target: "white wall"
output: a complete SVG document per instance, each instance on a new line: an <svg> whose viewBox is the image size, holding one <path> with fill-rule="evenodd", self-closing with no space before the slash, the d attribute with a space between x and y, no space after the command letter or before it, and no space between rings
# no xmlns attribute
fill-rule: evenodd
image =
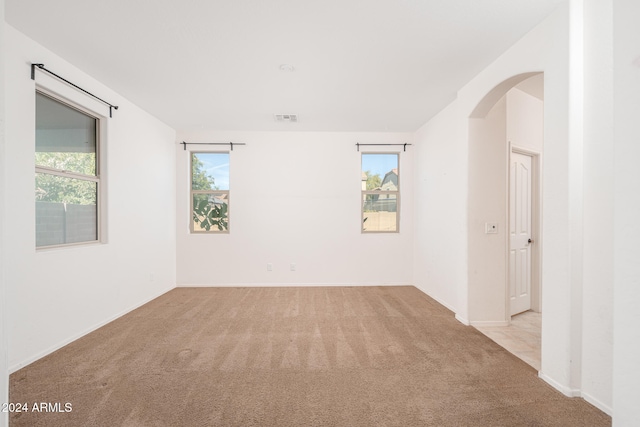
<svg viewBox="0 0 640 427"><path fill-rule="evenodd" d="M585 0L584 5L584 100L583 121L584 125L583 140L583 231L582 322L583 326L582 347L582 394L587 400L612 413L613 328L613 284L614 208L613 204L614 184L613 103L613 59L612 2L608 0Z"/></svg>
<svg viewBox="0 0 640 427"><path fill-rule="evenodd" d="M457 100L445 110L450 112L447 120L433 119L418 132L417 140L418 144L429 146L440 144L457 147L455 154L443 159L434 159L433 162L457 162L458 166L450 166L460 172L466 184L466 158L469 154L469 120L479 103L488 102L484 108L488 111L510 87L532 74L518 77L505 88L501 88L502 82L524 73L545 72L545 97L552 106L545 110L545 139L552 147L549 165L556 175L566 175L567 155L566 143L568 130L567 96L568 74L567 64L568 44L567 20L569 15L566 7L563 7L538 26L459 91ZM564 240L565 249L568 243L566 205L566 185L560 184L547 193L551 203L547 206L560 205L551 208L557 220L550 223L550 230L565 229L564 233L556 233L553 241ZM554 280L566 281L566 251L555 245L548 271ZM462 292L457 292L457 300L454 304L458 318L469 319L467 284L465 279ZM450 185L444 192L466 198L460 205L467 209L467 185ZM561 308L563 302L549 303L550 313L558 312L560 322L567 323ZM458 246L465 254L451 252L448 256L466 259L466 233L463 242L458 242ZM569 300L568 289L559 287L559 300L564 300L565 307ZM422 220L429 212L418 210L416 229L423 227ZM460 217L467 221L467 213L459 211L447 214ZM416 262L416 278L424 277L420 267ZM437 241L426 237L427 245L435 245ZM418 187L417 199L423 198L422 188ZM430 205L438 205L442 199L432 199ZM564 341L558 339L556 343L561 348L567 337ZM494 91L497 96L484 97ZM567 351L562 360L568 361ZM422 155L418 161L422 168Z"/></svg>
<svg viewBox="0 0 640 427"><path fill-rule="evenodd" d="M613 179L614 169L621 178L626 169L616 166L635 156L614 156L611 141L613 115L612 81L611 60L611 11L606 2L576 0L562 7L505 53L458 92L456 101L423 127L415 136L418 144L416 200L416 260L437 251L442 240L425 220L433 221L433 206L455 207L448 195L465 195L467 189L457 181L438 180L447 188L436 192L424 183L440 177L442 165L429 172L425 166L446 163L448 171L459 171L468 164L469 175L468 216L459 207L457 212L446 211L450 218L468 218L469 258L463 258L459 250L441 251L442 265L453 264L457 258L467 259L469 281L462 284L458 272L445 273L433 281L433 267L415 262L415 281L420 288L446 301L462 322L481 318L490 313L477 310L475 303L482 302L482 310L492 311L500 302L484 292L494 278L503 275L496 264L487 269L481 258L487 254L487 245L476 245L473 228L481 226L487 214L478 203L483 184L473 178L494 176L482 168L481 151L472 146L479 125L471 117L483 117L478 111L488 111L521 73L544 72L544 132L542 222L543 265L542 284L543 337L541 377L566 394L582 396L609 414L612 409L612 370L614 354L629 369L632 360L620 355L618 348L638 354L637 347L629 348L638 342L637 333L620 321L631 322L631 302L638 299L616 299L616 333L627 338L612 351L613 314L611 282L624 288L623 295L636 296L638 272L617 259L622 248L617 239L628 241L630 218L637 218L637 200L620 190L637 193L637 175L629 162L629 180L635 187L619 183L623 178ZM638 52L621 40L634 40L634 36L627 34L618 41L625 56L625 77L631 86L637 84ZM534 147L523 139L527 124L508 116L507 139L518 145ZM615 138L621 152L635 146L622 146L637 134L637 128L625 127L624 140ZM629 101L627 93L635 93L621 85L618 92L625 93L623 111L637 111L637 100ZM619 390L630 390L631 383L619 372L614 377L621 385ZM615 217L612 202L613 187L625 198L616 201ZM631 75L629 64L636 60L635 75ZM622 205L636 216L621 214ZM630 18L626 28L629 32L633 24ZM529 115L524 108L519 114L523 117ZM623 229L619 217L627 220ZM528 106L537 111L539 107L532 103ZM512 91L512 97L523 95ZM611 251L616 247L615 261Z"/></svg>
<svg viewBox="0 0 640 427"><path fill-rule="evenodd" d="M469 138L468 183L469 189L468 206L469 322L474 325L507 325L509 316L506 291L508 287L506 262L508 250L508 183L509 143L543 154L543 101L514 87L501 97L484 117L469 118ZM543 75L537 75L522 82L533 86L537 83L543 91ZM498 234L487 234L484 227L487 222L498 223Z"/></svg>
<svg viewBox="0 0 640 427"><path fill-rule="evenodd" d="M583 234L584 176L583 172L584 148L584 15L583 0L570 0L569 27L569 69L568 140L567 149L568 159L567 168L568 186L567 197L568 215L567 234L569 239L567 265L570 299L564 309L569 316L570 333L567 338L568 351L571 356L568 375L567 394L577 396L580 392L582 378L583 298L583 265L584 257Z"/></svg>
<svg viewBox="0 0 640 427"><path fill-rule="evenodd" d="M564 6L529 33L460 91L461 114L469 116L483 97L503 81L523 73L534 71L544 71L545 78L544 97L545 101L544 118L545 127L544 134L543 197L542 205L543 219L542 231L543 249L543 269L542 286L543 290L542 363L541 376L566 393L571 393L570 372L572 356L570 349L572 335L578 333L570 320L571 294L571 253L569 249L571 243L569 205L569 180L568 173L569 159L568 138L569 134L568 97L568 9Z"/></svg>
<svg viewBox="0 0 640 427"><path fill-rule="evenodd" d="M467 220L466 216L467 196L467 156L462 138L458 134L466 122L460 119L457 109L458 105L456 101L444 109L416 132L415 187L414 193L415 209L414 285L459 315L466 312L467 297L466 293L467 273Z"/></svg>
<svg viewBox="0 0 640 427"><path fill-rule="evenodd" d="M468 171L468 254L469 270L468 274L469 320L472 324L487 324L487 322L505 322L505 307L506 265L505 238L507 231L506 198L507 174L507 98L505 94L495 105L484 118L474 118L469 120ZM488 221L498 223L498 234L485 234L485 225Z"/></svg>
<svg viewBox="0 0 640 427"><path fill-rule="evenodd" d="M563 6L459 91L457 99L414 134L282 133L207 132L184 134L175 139L174 132L61 59L6 27L6 140L13 143L4 145L0 131L0 162L12 186L4 189L1 174L0 224L5 223L0 264L0 293L6 283L7 316L13 325L8 334L10 366L13 370L172 287L176 276L179 285L413 284L455 311L460 321L470 319L467 246L468 242L468 209L469 118L480 101L503 81L522 73L545 72L543 240L544 244L542 377L567 394L579 394L606 411L614 410L614 425L633 425L640 417L637 388L640 381L637 306L640 301L639 226L640 208L637 136L640 132L637 114L640 109L640 53L635 42L639 38L640 4L635 0L584 0L584 58L578 57L578 68L584 67L584 83L569 72L569 47L583 49L569 38L569 6ZM33 83L28 77L28 63L37 60L122 106L109 123L108 166L108 244L36 252L34 248L33 157ZM184 139L194 142L224 141L247 142L231 154L231 234L199 236L188 235L188 156L176 142ZM402 233L395 235L361 235L359 229L359 158L354 142L396 143L413 141L417 144L402 154ZM38 81L86 104L86 99L39 73ZM6 376L0 352L0 401L6 401ZM570 82L574 101L584 94L584 108L569 103ZM150 217L142 207L150 204L158 215ZM152 158L144 164L145 175L138 172L140 162ZM297 272L288 271L290 262L297 263ZM266 272L266 262L273 263L274 271Z"/></svg>
<svg viewBox="0 0 640 427"><path fill-rule="evenodd" d="M640 329L638 325L638 307L640 303L640 237L640 194L638 190L640 181L640 169L637 165L637 160L640 156L640 145L637 138L640 133L640 122L637 115L640 110L640 49L637 42L640 38L640 3L636 0L613 0L613 15L614 31L613 35L614 95L614 216L614 354L613 389L614 426L636 426L640 417L640 394L637 389L640 382L640 369L638 365L640 358Z"/></svg>
<svg viewBox="0 0 640 427"><path fill-rule="evenodd" d="M9 402L8 397L8 342L6 328L6 313L7 305L6 301L5 260L5 244L6 242L4 229L5 227L5 177L4 172L6 167L5 146L5 102L4 89L5 83L4 74L4 58L5 54L4 35L4 0L0 0L0 115L0 403ZM4 427L8 425L8 413L0 413L0 427Z"/></svg>
<svg viewBox="0 0 640 427"><path fill-rule="evenodd" d="M4 199L8 204L5 214L8 249L5 257L9 304L7 314L12 323L9 332L9 366L13 371L170 289L175 286L175 132L117 94L7 25L5 29L6 45L6 141L5 154L12 161L7 163L6 174L12 180ZM106 243L35 251L34 154L35 120L35 83L30 78L31 62L42 62L49 69L119 106L112 119L105 119L107 139L103 146L106 157L106 172L103 176L105 191L107 236ZM42 72L36 72L37 83L99 113L108 116L108 108Z"/></svg>
<svg viewBox="0 0 640 427"><path fill-rule="evenodd" d="M568 58L569 54L569 5L562 5L557 11L535 28L459 91L455 106L450 107L455 115L445 122L434 122L429 130L430 134L418 139L419 144L431 145L438 143L451 144L463 148L456 153L457 160L462 167L469 152L469 127L467 119L474 114L479 103L504 81L524 73L544 72L544 97L545 101L544 118L543 213L542 238L544 246L543 253L543 335L541 376L567 394L572 394L571 363L573 355L571 351L572 339L581 335L580 326L571 322L572 291L572 270L570 198L569 153L569 100L568 96L569 78ZM469 319L469 303L459 291L455 307L458 319ZM458 185L451 185L447 191L466 196L465 188ZM419 224L427 213L419 210L416 214ZM505 93L506 89L501 93L497 90L491 106ZM432 140L433 136L450 135L439 141ZM458 211L449 214L459 217L467 213ZM432 251L439 242L432 240L428 245L434 245ZM438 205L441 200L432 200L431 205ZM457 161L450 156L446 160ZM418 272L415 277L424 277ZM452 252L450 256L461 256ZM455 130L458 125L463 130ZM423 197L421 192L416 197Z"/></svg>
<svg viewBox="0 0 640 427"><path fill-rule="evenodd" d="M360 234L361 161L355 143L412 143L412 134L392 133L233 132L179 133L177 141L198 142L243 142L247 146L236 146L230 156L230 234L189 235L189 151L184 151L181 145L175 144L178 177L177 200L177 284L184 286L217 285L355 285L412 284L413 208L413 145L404 152L400 147L362 147L361 151L400 151L400 233ZM191 151L229 149L227 147L188 146ZM296 263L296 272L290 271L290 263ZM267 263L272 263L274 271L267 271Z"/></svg>
<svg viewBox="0 0 640 427"><path fill-rule="evenodd" d="M506 128L506 137L507 141L518 147L541 153L542 154L544 146L544 101L515 87L506 94L507 102L506 115L507 113ZM522 82L538 85L544 91L544 77L541 73Z"/></svg>

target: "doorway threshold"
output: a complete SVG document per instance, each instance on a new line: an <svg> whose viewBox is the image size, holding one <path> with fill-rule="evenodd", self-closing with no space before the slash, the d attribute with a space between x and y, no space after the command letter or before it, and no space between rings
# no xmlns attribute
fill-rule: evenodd
<svg viewBox="0 0 640 427"><path fill-rule="evenodd" d="M542 314L531 311L527 311L511 317L511 325L507 326L476 327L479 331L538 371L541 369L541 326Z"/></svg>

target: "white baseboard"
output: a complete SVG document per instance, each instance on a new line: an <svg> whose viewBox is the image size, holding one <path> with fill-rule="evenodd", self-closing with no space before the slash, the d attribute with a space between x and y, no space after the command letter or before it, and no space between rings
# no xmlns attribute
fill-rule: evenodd
<svg viewBox="0 0 640 427"><path fill-rule="evenodd" d="M470 324L475 327L500 327L509 326L510 322L506 321L471 321Z"/></svg>
<svg viewBox="0 0 640 427"><path fill-rule="evenodd" d="M562 385L548 376L539 371L538 376L554 388L562 393L566 396L571 397L576 397L583 398L587 402L608 415L613 417L613 411L612 407L603 403L589 394L585 393L578 389L572 389L568 387Z"/></svg>
<svg viewBox="0 0 640 427"><path fill-rule="evenodd" d="M453 306L437 297L428 293L427 291L416 285L414 285L415 287L429 297L433 299L441 305L443 306L454 313L456 312L456 310Z"/></svg>
<svg viewBox="0 0 640 427"><path fill-rule="evenodd" d="M132 306L83 331L68 338L59 343L52 346L38 353L37 354L9 367L9 375L28 365L54 352L76 340L119 318L128 313L142 306L175 288L175 286L171 287L166 289L154 296Z"/></svg>
<svg viewBox="0 0 640 427"><path fill-rule="evenodd" d="M545 374L539 370L538 374L539 378L540 378L546 382L554 388L559 391L563 394L568 397L580 397L580 390L572 389L561 384Z"/></svg>
<svg viewBox="0 0 640 427"><path fill-rule="evenodd" d="M458 314L455 314L455 319L466 326L470 326L470 323L468 319L464 318Z"/></svg>
<svg viewBox="0 0 640 427"><path fill-rule="evenodd" d="M613 410L610 406L606 405L599 400L588 394L583 392L581 395L582 398L589 403L599 409L605 413L610 416L613 416Z"/></svg>
<svg viewBox="0 0 640 427"><path fill-rule="evenodd" d="M175 287L181 288L196 287L204 287L215 288L220 287L257 288L261 287L265 288L274 287L386 287L409 286L415 286L410 283L301 283L297 282L295 283L227 283L205 284L179 284Z"/></svg>

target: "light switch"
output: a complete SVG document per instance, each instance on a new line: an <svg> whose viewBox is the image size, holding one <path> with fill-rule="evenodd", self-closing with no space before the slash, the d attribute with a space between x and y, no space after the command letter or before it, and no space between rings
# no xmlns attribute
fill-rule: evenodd
<svg viewBox="0 0 640 427"><path fill-rule="evenodd" d="M498 223L485 223L485 233L488 234L497 234L498 232Z"/></svg>

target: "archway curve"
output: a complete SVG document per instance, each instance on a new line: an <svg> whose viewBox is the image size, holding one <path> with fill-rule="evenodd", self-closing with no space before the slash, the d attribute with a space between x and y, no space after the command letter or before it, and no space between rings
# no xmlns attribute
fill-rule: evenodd
<svg viewBox="0 0 640 427"><path fill-rule="evenodd" d="M516 75L509 78L501 82L488 92L478 103L468 118L484 118L495 105L507 92L520 83L534 76L543 74L542 70L534 72L529 72Z"/></svg>

